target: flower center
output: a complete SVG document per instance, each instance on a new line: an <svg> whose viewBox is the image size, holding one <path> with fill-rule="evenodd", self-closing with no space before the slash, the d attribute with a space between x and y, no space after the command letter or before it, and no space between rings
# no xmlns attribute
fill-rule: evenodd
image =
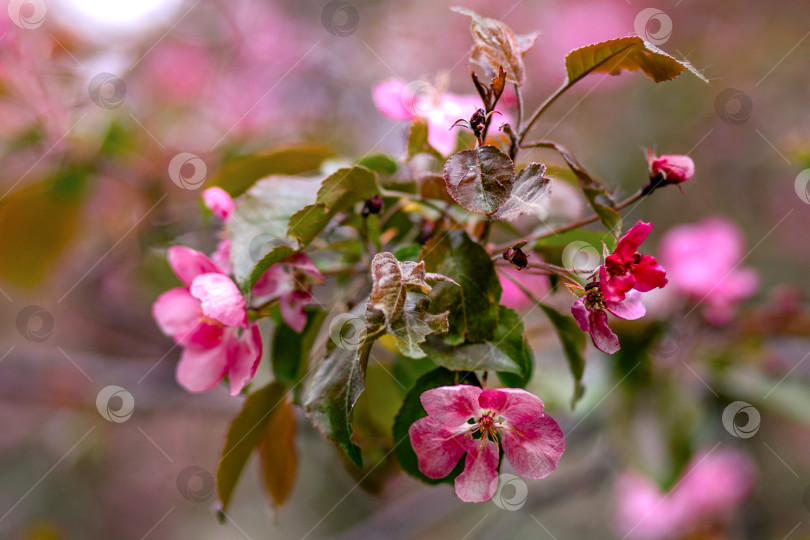
<svg viewBox="0 0 810 540"><path fill-rule="evenodd" d="M489 438L490 439L497 443L499 442L498 429L503 427L503 419L499 417L495 419L495 413L491 411L485 411L478 421L471 426L470 432L474 434L480 432L481 439Z"/></svg>
<svg viewBox="0 0 810 540"><path fill-rule="evenodd" d="M598 282L588 283L586 287L585 306L588 310L595 310L604 309L605 305L604 301L604 297Z"/></svg>

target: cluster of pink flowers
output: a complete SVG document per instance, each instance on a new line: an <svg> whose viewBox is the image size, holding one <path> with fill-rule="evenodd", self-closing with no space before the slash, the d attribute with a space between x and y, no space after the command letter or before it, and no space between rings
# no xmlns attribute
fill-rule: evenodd
<svg viewBox="0 0 810 540"><path fill-rule="evenodd" d="M230 245L228 239L222 239L212 257L184 246L171 247L168 252L168 261L173 271L185 285L165 291L154 303L152 313L161 331L172 338L183 350L176 372L178 383L191 392L202 392L212 389L223 377L228 376L231 395L237 395L253 378L262 355L262 342L258 325L248 320L248 307L244 297L230 275ZM307 255L299 253L272 267L259 279L252 292L252 303L259 305L275 300L279 301L282 316L286 323L298 332L302 331L306 323L304 306L312 299L307 280L322 281L321 275ZM226 192L219 188L210 188L203 193L203 200L212 213L224 222L229 220L234 208L234 202Z"/></svg>
<svg viewBox="0 0 810 540"><path fill-rule="evenodd" d="M653 256L639 254L638 249L653 228L651 224L639 221L620 238L613 253L606 257L605 263L598 268L598 280L588 284L584 289L580 297L571 307L571 311L577 323L582 330L590 334L594 346L606 353L613 354L620 349L619 339L607 325L607 311L622 319L633 320L645 316L646 310L641 301L641 293L664 287L667 283L666 272Z"/></svg>
<svg viewBox="0 0 810 540"><path fill-rule="evenodd" d="M418 458L418 466L421 472L430 478L442 478L451 473L466 452L464 471L455 478L455 493L464 502L483 502L489 500L498 489L499 448L503 448L504 455L517 473L527 478L538 479L546 477L554 471L565 448L565 439L558 423L543 412L544 404L538 397L522 389L509 388L484 390L471 384L440 387L426 391L419 397L428 416L416 421L409 429L410 440Z"/></svg>
<svg viewBox="0 0 810 540"><path fill-rule="evenodd" d="M624 538L635 540L666 540L684 537L723 522L735 508L743 502L754 486L755 466L747 455L733 450L719 450L714 452L704 452L695 456L668 494L662 492L657 485L645 477L635 473L626 473L620 477L616 485L615 530Z"/></svg>

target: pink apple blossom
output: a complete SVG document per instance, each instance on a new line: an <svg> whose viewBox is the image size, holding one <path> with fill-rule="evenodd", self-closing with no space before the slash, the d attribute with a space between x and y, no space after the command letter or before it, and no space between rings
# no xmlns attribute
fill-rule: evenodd
<svg viewBox="0 0 810 540"><path fill-rule="evenodd" d="M724 324L732 317L735 304L750 297L757 291L759 284L758 274L754 269L738 267L744 254L744 237L736 224L723 217L711 217L699 223L674 227L663 236L660 246L661 260L665 263L674 289L699 301L706 306L705 312L710 321L716 324Z"/></svg>
<svg viewBox="0 0 810 540"><path fill-rule="evenodd" d="M622 301L610 301L605 298L603 285L605 278L605 268L600 267L600 281L591 283L585 287L585 293L571 306L571 312L581 330L590 334L594 346L608 354L613 354L620 349L619 339L608 326L607 312L625 320L634 320L643 317L647 311L641 301L641 293L632 289L626 293Z"/></svg>
<svg viewBox="0 0 810 540"><path fill-rule="evenodd" d="M464 471L455 478L455 490L458 497L465 502L483 502L489 500L497 489L499 458L499 445L503 447L504 455L518 473L525 477L535 479L544 478L554 471L565 448L564 435L556 422L543 412L544 404L538 397L524 390L511 388L485 390L469 384L435 388L422 393L420 400L428 416L417 420L409 429L410 440L417 456L419 471L431 478L443 478L451 472L466 452Z"/></svg>
<svg viewBox="0 0 810 540"><path fill-rule="evenodd" d="M211 187L202 192L203 201L208 209L219 219L226 222L235 208L235 203L229 194L221 188L217 187Z"/></svg>
<svg viewBox="0 0 810 540"><path fill-rule="evenodd" d="M617 533L630 540L665 540L682 538L712 525L721 524L733 510L743 502L752 489L755 472L754 466L748 456L735 450L719 450L712 452L698 454L693 458L671 490L666 494L652 481L637 473L624 473L616 484L616 507L614 527Z"/></svg>
<svg viewBox="0 0 810 540"><path fill-rule="evenodd" d="M245 301L237 286L216 264L203 254L186 247L178 246L170 248L168 258L170 266L185 286L171 289L160 296L153 305L153 316L162 332L171 337L184 348L176 372L178 383L191 392L203 392L211 389L227 374L232 395L237 395L253 377L262 354L262 344L257 324L248 322Z"/></svg>
<svg viewBox="0 0 810 540"><path fill-rule="evenodd" d="M613 253L606 258L604 266L606 273L601 286L606 300L612 302L619 302L623 300L627 292L633 289L644 292L667 285L666 272L662 266L658 264L653 256L639 254L638 248L648 235L652 228L652 224L639 221L620 238Z"/></svg>
<svg viewBox="0 0 810 540"><path fill-rule="evenodd" d="M319 283L323 281L323 277L311 259L303 253L297 253L277 264L270 267L255 284L253 291L254 303L259 304L278 299L282 317L286 324L299 333L303 330L306 324L307 316L303 307L313 299L307 283L312 280Z"/></svg>
<svg viewBox="0 0 810 540"><path fill-rule="evenodd" d="M373 90L373 98L378 110L388 117L395 120L411 120L417 117L424 117L428 122L428 139L430 144L444 155L449 155L455 150L457 142L457 134L449 129L456 120L469 118L481 105L480 98L476 95L460 95L447 92L440 92L434 87L425 82L422 88L413 85L409 85L400 79L392 78L377 84Z"/></svg>

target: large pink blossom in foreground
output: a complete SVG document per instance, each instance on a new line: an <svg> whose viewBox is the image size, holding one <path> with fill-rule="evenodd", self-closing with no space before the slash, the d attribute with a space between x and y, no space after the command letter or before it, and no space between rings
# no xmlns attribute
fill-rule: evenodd
<svg viewBox="0 0 810 540"><path fill-rule="evenodd" d="M245 300L234 282L210 259L202 253L186 247L178 246L169 249L168 260L172 269L185 286L171 289L162 294L153 305L153 316L163 333L173 338L184 349L176 370L177 383L192 392L203 392L215 387L224 376L228 376L231 395L237 395L253 377L262 354L262 344L257 324L248 322Z"/></svg>
<svg viewBox="0 0 810 540"><path fill-rule="evenodd" d="M482 104L478 95L459 95L447 92L440 92L427 83L406 84L404 80L393 78L377 84L373 90L373 99L378 109L386 116L395 120L411 120L417 117L424 117L428 123L428 139L430 144L444 155L452 154L456 147L457 133L449 129L457 119L468 119Z"/></svg>
<svg viewBox="0 0 810 540"><path fill-rule="evenodd" d="M604 266L600 268L600 281L591 283L585 287L584 294L571 306L571 312L581 330L590 334L594 346L606 354L612 354L620 350L620 343L618 338L608 325L608 312L617 317L628 320L634 320L643 317L647 312L641 301L641 293L635 290L629 290L621 301L611 301L606 299L603 284L605 280L606 272Z"/></svg>
<svg viewBox="0 0 810 540"><path fill-rule="evenodd" d="M601 279L605 300L612 302L619 302L623 300L627 292L633 289L644 292L667 285L666 272L653 256L639 254L638 249L652 230L652 224L639 221L620 238L613 253L606 257L604 268L607 274Z"/></svg>
<svg viewBox="0 0 810 540"><path fill-rule="evenodd" d="M421 395L421 402L428 415L416 421L409 429L410 440L417 455L420 472L431 478L438 479L449 475L466 452L464 471L455 478L455 490L458 497L465 502L483 502L490 499L498 488L499 446L503 447L504 455L518 473L525 477L535 479L544 478L554 471L565 448L565 440L559 425L543 411L543 402L536 396L524 390L510 388L485 390L470 384L432 388Z"/></svg>
<svg viewBox="0 0 810 540"><path fill-rule="evenodd" d="M617 533L632 540L666 540L682 538L704 527L723 522L733 510L741 504L750 492L754 482L755 468L748 456L735 450L718 450L713 452L697 454L692 460L669 493L665 493L652 481L636 473L626 473L620 477L616 485L616 495L615 528Z"/></svg>
<svg viewBox="0 0 810 540"><path fill-rule="evenodd" d="M661 260L668 270L668 275L674 289L691 297L704 304L707 318L717 324L724 324L732 317L735 304L752 296L758 289L759 281L757 272L751 268L739 268L744 252L744 237L736 224L723 217L711 217L699 223L674 227L665 234L659 246Z"/></svg>

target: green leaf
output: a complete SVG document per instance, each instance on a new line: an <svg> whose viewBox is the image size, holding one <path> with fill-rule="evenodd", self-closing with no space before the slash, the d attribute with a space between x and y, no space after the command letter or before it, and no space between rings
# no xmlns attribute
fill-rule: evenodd
<svg viewBox="0 0 810 540"><path fill-rule="evenodd" d="M526 78L525 69L522 56L524 51L521 45L528 49L535 41L531 38L524 37L520 42L511 29L501 21L481 16L471 10L460 7L452 7L452 11L471 17L471 30L475 47L485 58L493 72L497 73L500 66L506 71L508 79L520 85L524 84Z"/></svg>
<svg viewBox="0 0 810 540"><path fill-rule="evenodd" d="M277 508L283 505L287 500L293 488L297 472L298 460L297 452L295 447L296 421L291 404L288 399L283 399L271 416L265 430L264 436L258 447L258 453L262 474L263 485L269 496L271 504Z"/></svg>
<svg viewBox="0 0 810 540"><path fill-rule="evenodd" d="M486 214L493 214L507 201L511 193L515 173L513 161L494 146L487 145L475 149L458 152L449 158L444 167L444 178L448 194L459 204L469 211Z"/></svg>
<svg viewBox="0 0 810 540"><path fill-rule="evenodd" d="M523 334L524 328L521 320L513 310L500 305L498 325L492 340L483 343L449 346L438 339L429 339L427 350L428 357L438 365L452 370L481 371L479 370L495 371L506 385L513 387L524 387L531 377L533 369L533 355Z"/></svg>
<svg viewBox="0 0 810 540"><path fill-rule="evenodd" d="M572 410L583 394L585 389L582 383L585 366L585 359L586 337L571 316L564 315L551 306L540 303L539 307L544 311L558 335L572 375L574 379L574 391L571 401Z"/></svg>
<svg viewBox="0 0 810 540"><path fill-rule="evenodd" d="M417 117L413 119L409 128L407 142L407 153L409 158L421 153L428 153L433 155L439 159L443 159L443 155L430 145L428 137L429 131L428 123L426 119L421 117Z"/></svg>
<svg viewBox="0 0 810 540"><path fill-rule="evenodd" d="M328 147L322 144L306 143L299 143L275 148L239 157L223 165L217 175L212 179L211 184L221 187L234 196L241 194L262 178L272 175L295 175L313 172L317 171L327 159L334 157L334 152Z"/></svg>
<svg viewBox="0 0 810 540"><path fill-rule="evenodd" d="M361 449L352 441L351 411L365 388L365 373L371 348L376 337L367 333L356 348L343 342L331 350L318 366L311 378L304 398L307 414L314 426L325 436L336 443L358 467L362 467ZM359 305L353 312L358 315L363 306Z"/></svg>
<svg viewBox="0 0 810 540"><path fill-rule="evenodd" d="M548 205L551 192L550 180L544 177L545 169L544 165L532 162L516 175L510 196L506 201L492 216L496 220L513 221L526 214L530 214L541 220L545 220L548 214Z"/></svg>
<svg viewBox="0 0 810 540"><path fill-rule="evenodd" d="M398 169L398 165L396 161L386 154L376 153L364 157L357 161L357 164L365 167L370 170L382 175L390 176L396 173Z"/></svg>
<svg viewBox="0 0 810 540"><path fill-rule="evenodd" d="M582 229L573 229L558 234L542 237L535 241L533 249L536 251L556 250L561 251L571 242L578 241L587 243L594 247L598 252L602 252L602 241L606 244L608 248L611 252L615 249L616 239L613 235L600 231L593 231Z"/></svg>
<svg viewBox="0 0 810 540"><path fill-rule="evenodd" d="M379 193L375 173L361 166L340 169L325 179L318 191L315 203L307 206L294 214L289 221L288 236L297 238L302 245L308 244L322 231L336 214L350 209L354 204L361 202Z"/></svg>
<svg viewBox="0 0 810 540"><path fill-rule="evenodd" d="M441 367L420 377L406 395L394 422L393 433L396 457L405 472L414 477L428 484L452 483L457 475L462 472L464 467L464 456L460 459L458 464L448 476L440 479L431 479L424 475L418 468L418 459L410 442L408 431L413 422L428 415L420 403L420 397L424 391L437 387L461 384L468 384L481 387L480 383L473 372L453 372Z"/></svg>
<svg viewBox="0 0 810 540"><path fill-rule="evenodd" d="M420 345L426 341L426 336L435 333L445 333L449 330L448 313L432 314L428 312L430 301L427 295L419 292L408 291L403 306L403 314L389 325L389 333L396 341L397 345L402 353L411 358L422 358L426 356Z"/></svg>
<svg viewBox="0 0 810 540"><path fill-rule="evenodd" d="M236 208L228 222L227 234L231 241L231 257L236 281L244 291L249 291L269 267L296 252L300 247L296 241L289 238L286 233L290 219L298 210L315 201L317 191L320 185L320 180L286 176L272 176L260 180L237 201Z"/></svg>
<svg viewBox="0 0 810 540"><path fill-rule="evenodd" d="M285 398L286 388L284 384L274 382L248 396L238 414L230 424L218 464L216 474L218 495L223 510L227 511L233 492L237 484L242 471L251 454L264 439L267 427L270 423L276 411L280 409Z"/></svg>
<svg viewBox="0 0 810 540"><path fill-rule="evenodd" d="M306 373L310 351L326 316L326 312L320 309L309 307L307 311L307 322L303 331L299 333L283 323L276 324L272 344L272 370L276 380L293 385L297 384Z"/></svg>
<svg viewBox="0 0 810 540"><path fill-rule="evenodd" d="M445 342L456 345L466 342L482 342L492 339L497 328L501 287L491 258L483 247L470 239L463 230L454 230L447 234L437 235L430 239L423 249L420 258L424 260L427 270L445 275L457 282L459 286L440 283L434 289L431 307L434 313L449 310L449 331Z"/></svg>
<svg viewBox="0 0 810 540"><path fill-rule="evenodd" d="M566 56L565 62L567 73L567 82L569 86L590 73L607 73L617 76L622 70L633 71L641 71L656 82L661 82L674 79L684 71L688 70L705 82L709 82L699 71L686 61L679 61L638 36L630 36L593 44L574 50Z"/></svg>
<svg viewBox="0 0 810 540"><path fill-rule="evenodd" d="M417 261L422 248L422 246L418 244L410 244L397 249L394 253L395 258L400 261Z"/></svg>

